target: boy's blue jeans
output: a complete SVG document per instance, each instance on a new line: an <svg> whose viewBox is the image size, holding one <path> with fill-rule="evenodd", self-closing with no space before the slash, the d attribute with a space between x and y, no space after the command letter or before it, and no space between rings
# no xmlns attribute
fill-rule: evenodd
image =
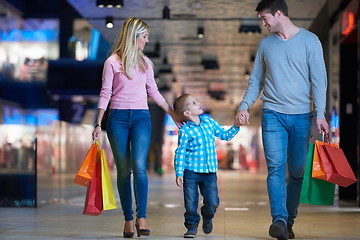
<svg viewBox="0 0 360 240"><path fill-rule="evenodd" d="M264 149L268 171L267 184L271 210L273 221L281 220L288 224L293 225L295 219L297 214L302 183L308 147L312 117L312 113L300 114L283 114L268 109L264 109L262 119L262 134ZM288 164L288 180L286 183L286 166Z"/></svg>
<svg viewBox="0 0 360 240"><path fill-rule="evenodd" d="M150 142L151 132L151 123L150 114L148 109L110 109L107 124L107 133L114 157L117 169L117 186L124 216L126 221L133 220L132 199L131 174L133 173L135 199L136 203L136 214L138 218L146 218L146 214L148 193L148 181L146 169L147 156Z"/></svg>
<svg viewBox="0 0 360 240"><path fill-rule="evenodd" d="M186 210L185 215L184 213L185 220L184 224L187 229L195 228L199 225L200 217L197 211L198 207L199 195L199 189L201 194L203 197L203 205L201 208L201 214L204 220L209 220L213 218L220 201L218 195L217 181L217 177L216 173L197 173L193 171L185 169L183 177L184 183L183 187L185 208Z"/></svg>

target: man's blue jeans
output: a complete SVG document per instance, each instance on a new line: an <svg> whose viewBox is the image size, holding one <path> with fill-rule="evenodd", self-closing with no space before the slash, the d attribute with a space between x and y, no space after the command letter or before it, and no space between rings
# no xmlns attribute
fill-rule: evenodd
<svg viewBox="0 0 360 240"><path fill-rule="evenodd" d="M151 134L151 121L149 111L148 109L110 109L108 117L107 128L107 133L114 157L117 169L117 185L123 212L126 221L133 220L132 199L131 177L131 173L133 173L134 179L134 189L136 205L136 214L138 218L146 218L146 214L148 193L148 181L146 169L146 164Z"/></svg>
<svg viewBox="0 0 360 240"><path fill-rule="evenodd" d="M262 119L262 135L265 155L268 171L267 184L271 210L273 221L281 220L288 224L293 225L295 219L297 215L297 211L298 207L308 147L312 117L312 113L300 114L282 114L268 109L264 109ZM288 163L288 179L286 187L286 166Z"/></svg>
<svg viewBox="0 0 360 240"><path fill-rule="evenodd" d="M183 188L184 196L184 200L186 212L184 213L185 220L184 224L187 229L195 228L199 225L200 217L197 211L198 207L199 195L199 188L201 194L203 197L203 205L201 208L201 214L203 218L209 220L213 218L219 203L218 191L217 184L217 177L216 173L197 173L193 171L185 169L183 178L184 182Z"/></svg>

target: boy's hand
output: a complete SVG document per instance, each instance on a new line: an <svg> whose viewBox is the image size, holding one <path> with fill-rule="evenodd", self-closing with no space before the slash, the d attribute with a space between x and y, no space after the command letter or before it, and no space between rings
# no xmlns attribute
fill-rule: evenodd
<svg viewBox="0 0 360 240"><path fill-rule="evenodd" d="M176 178L176 183L178 187L183 187L183 177L179 177L181 176L177 177Z"/></svg>

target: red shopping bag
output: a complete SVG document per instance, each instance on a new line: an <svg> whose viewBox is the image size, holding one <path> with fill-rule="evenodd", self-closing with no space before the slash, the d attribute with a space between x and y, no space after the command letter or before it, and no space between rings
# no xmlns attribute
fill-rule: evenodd
<svg viewBox="0 0 360 240"><path fill-rule="evenodd" d="M329 145L324 145L320 147L321 155L328 159L332 166L332 171L331 173L327 173L327 181L338 185L344 187L346 187L356 182L357 180L350 166L346 157L341 148L334 147Z"/></svg>
<svg viewBox="0 0 360 240"><path fill-rule="evenodd" d="M95 170L94 174L89 186L88 186L84 207L83 214L86 215L90 215L95 216L100 215L103 209L102 202L102 192L101 171L101 163L102 162L98 161L96 163Z"/></svg>
<svg viewBox="0 0 360 240"><path fill-rule="evenodd" d="M99 145L98 141L94 142L96 143L93 143L87 154L74 179L73 182L74 183L81 185L86 187L89 186L91 180L94 174L94 172L97 156L97 152Z"/></svg>

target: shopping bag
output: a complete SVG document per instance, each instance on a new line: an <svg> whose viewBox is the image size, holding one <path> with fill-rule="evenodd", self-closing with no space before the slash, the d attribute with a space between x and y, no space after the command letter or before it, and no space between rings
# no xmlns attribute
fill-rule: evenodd
<svg viewBox="0 0 360 240"><path fill-rule="evenodd" d="M313 160L315 145L314 143L310 143L309 146L304 173L304 176L300 196L300 202L302 203L316 205L333 205L334 201L335 188L335 184L316 178L312 178L312 174Z"/></svg>
<svg viewBox="0 0 360 240"><path fill-rule="evenodd" d="M97 152L99 145L98 141L95 141L92 145L88 152L73 181L73 183L75 183L86 187L89 186L91 180L93 176L96 163L97 153Z"/></svg>
<svg viewBox="0 0 360 240"><path fill-rule="evenodd" d="M83 213L85 215L89 215L96 216L100 214L101 214L103 208L102 203L102 191L101 180L102 182L101 175L101 162L97 161L95 165L95 167L94 174L89 186L88 185L86 196Z"/></svg>
<svg viewBox="0 0 360 240"><path fill-rule="evenodd" d="M320 154L318 146L322 144L324 144L325 143L317 140L316 139L314 146L313 160L312 172L312 177L315 178L326 180L326 174L323 169L321 162Z"/></svg>
<svg viewBox="0 0 360 240"><path fill-rule="evenodd" d="M107 210L116 209L117 207L114 193L112 183L111 177L109 171L105 153L104 149L99 149L98 152L99 157L101 161L101 168L102 188L102 192L103 210Z"/></svg>
<svg viewBox="0 0 360 240"><path fill-rule="evenodd" d="M321 155L328 159L332 167L332 171L328 173L327 174L327 181L338 185L344 187L346 187L356 182L357 180L347 159L341 148L334 147L329 145L323 145L320 149Z"/></svg>
<svg viewBox="0 0 360 240"><path fill-rule="evenodd" d="M331 174L333 170L332 165L329 161L326 155L322 154L321 154L320 150L321 146L328 145L335 147L339 147L336 145L328 142L331 140L326 140L327 142L320 141L316 140L315 143L314 154L313 158L312 177L315 178L321 179L327 181L328 177L327 178L327 174Z"/></svg>

